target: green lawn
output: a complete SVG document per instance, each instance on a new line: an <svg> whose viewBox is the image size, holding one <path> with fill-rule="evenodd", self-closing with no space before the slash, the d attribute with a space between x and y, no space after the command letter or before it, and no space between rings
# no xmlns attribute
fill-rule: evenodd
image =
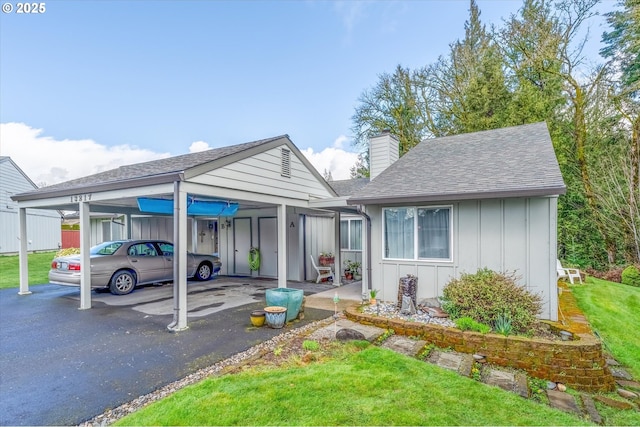
<svg viewBox="0 0 640 427"><path fill-rule="evenodd" d="M51 263L55 255L55 251L48 252L32 253L28 255L28 267L29 285L45 284L49 282L48 277L48 272L50 269ZM16 254L15 256L0 256L0 289L5 288L19 287L19 258Z"/></svg>
<svg viewBox="0 0 640 427"><path fill-rule="evenodd" d="M625 366L634 377L640 379L640 288L606 281L590 277L584 286L575 286L571 288L579 306L585 314L592 327L601 337L608 348L619 362Z"/></svg>
<svg viewBox="0 0 640 427"><path fill-rule="evenodd" d="M379 347L371 346L359 352L345 350L324 363L294 364L278 369L253 369L240 373L211 378L181 390L170 396L120 420L116 425L405 425L586 425L587 421L494 387L487 386L457 374Z"/></svg>

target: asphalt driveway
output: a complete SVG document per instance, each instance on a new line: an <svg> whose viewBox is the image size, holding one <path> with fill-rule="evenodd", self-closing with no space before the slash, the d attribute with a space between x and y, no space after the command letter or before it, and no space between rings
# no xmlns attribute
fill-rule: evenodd
<svg viewBox="0 0 640 427"><path fill-rule="evenodd" d="M189 329L176 333L169 332L166 327L172 320L171 285L138 289L131 294L117 297L107 293L94 293L92 310L79 310L79 289L53 285L32 286L30 296L19 296L16 289L0 289L0 425L76 425L111 408L118 406L288 330L332 315L330 311L306 308L304 321L294 321L282 330L252 327L249 320L250 311L265 307L264 293L267 288L276 287L276 282L221 277L209 282L189 285ZM330 289L331 284L291 283L290 287L303 288L306 295Z"/></svg>

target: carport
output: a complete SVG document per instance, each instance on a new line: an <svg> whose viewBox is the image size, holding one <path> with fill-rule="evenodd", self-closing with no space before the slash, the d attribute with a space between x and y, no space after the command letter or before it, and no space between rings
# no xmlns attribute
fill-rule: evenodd
<svg viewBox="0 0 640 427"><path fill-rule="evenodd" d="M28 280L27 245L28 237L26 208L73 210L79 211L81 264L80 309L91 309L90 231L90 212L125 215L126 238L132 237L131 222L132 215L158 215L141 209L141 199L172 203L173 212L164 216L172 218L174 249L174 318L168 328L175 332L187 328L187 294L186 255L188 248L188 222L190 207L199 202L238 207L238 216L243 212L270 211L276 213L269 225L275 224L277 239L277 279L279 287L286 287L290 268L304 262L305 254L299 250L300 233L296 231L296 215L313 212L335 215L334 226L336 266L340 266L339 212L356 212L354 208L348 207L344 199L339 197L286 135L153 161L131 165L12 196L19 206L20 272L20 295L30 295ZM199 214L208 217L218 215L219 221L231 225L230 219L219 212L214 212ZM334 284L339 286L339 274L335 274Z"/></svg>

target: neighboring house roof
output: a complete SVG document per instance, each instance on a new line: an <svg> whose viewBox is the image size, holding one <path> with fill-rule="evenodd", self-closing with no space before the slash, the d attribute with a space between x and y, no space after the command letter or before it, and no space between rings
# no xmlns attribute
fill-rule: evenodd
<svg viewBox="0 0 640 427"><path fill-rule="evenodd" d="M547 196L564 194L566 190L546 123L532 124L424 140L379 175L368 185L348 199L347 204L369 204L444 201L513 197Z"/></svg>
<svg viewBox="0 0 640 427"><path fill-rule="evenodd" d="M330 185L339 196L350 196L354 194L369 184L370 181L369 178L357 178L353 179L332 181L328 182Z"/></svg>
<svg viewBox="0 0 640 427"><path fill-rule="evenodd" d="M0 163L8 162L9 163L14 167L16 171L22 175L29 184L35 189L39 188L38 187L28 176L9 156L0 156Z"/></svg>
<svg viewBox="0 0 640 427"><path fill-rule="evenodd" d="M320 181L324 182L321 176L296 147L286 134L274 137L200 152L181 155L147 162L125 165L115 169L49 186L30 192L17 195L14 200L27 200L38 198L51 197L62 194L67 194L71 191L93 191L125 188L165 183L181 180L212 170L283 144L287 145L316 176ZM328 190L333 190L327 185Z"/></svg>

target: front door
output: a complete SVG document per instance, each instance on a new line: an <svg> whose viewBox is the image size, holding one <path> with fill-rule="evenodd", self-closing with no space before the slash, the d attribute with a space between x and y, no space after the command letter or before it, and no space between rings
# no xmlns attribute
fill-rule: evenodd
<svg viewBox="0 0 640 427"><path fill-rule="evenodd" d="M251 218L234 218L233 223L234 249L234 273L238 275L251 275L248 259L252 239L251 232Z"/></svg>
<svg viewBox="0 0 640 427"><path fill-rule="evenodd" d="M277 231L277 219L273 217L258 218L259 238L259 248L261 257L260 268L259 270L260 276L269 277L277 277L278 272Z"/></svg>

